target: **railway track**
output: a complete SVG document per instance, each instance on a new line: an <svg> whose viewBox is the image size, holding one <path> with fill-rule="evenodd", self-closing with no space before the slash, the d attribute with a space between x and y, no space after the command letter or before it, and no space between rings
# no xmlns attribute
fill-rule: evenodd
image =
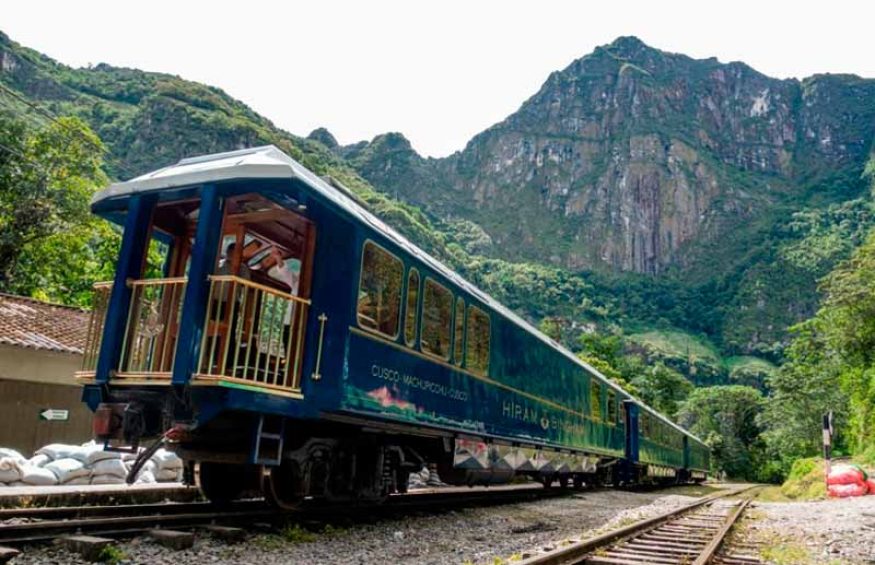
<svg viewBox="0 0 875 565"><path fill-rule="evenodd" d="M673 511L648 519L521 561L520 565L573 565L582 564L605 565L704 565L708 564L751 565L761 562L752 546L724 547L724 542L729 532L748 506L751 499L727 500L727 498L742 494L755 487L746 488L715 494Z"/></svg>
<svg viewBox="0 0 875 565"><path fill-rule="evenodd" d="M368 519L402 513L456 509L474 505L480 506L513 503L565 495L575 492L534 486L521 488L491 488L434 490L391 496L381 505L365 504L305 502L299 509L290 512L275 509L261 500L240 501L221 509L207 502L132 505L49 507L0 510L0 545L18 545L48 541L65 535L84 534L121 537L140 534L156 528L187 528L217 524L252 524L256 522L270 523L291 520L310 521L314 522L336 520L339 514L346 520Z"/></svg>

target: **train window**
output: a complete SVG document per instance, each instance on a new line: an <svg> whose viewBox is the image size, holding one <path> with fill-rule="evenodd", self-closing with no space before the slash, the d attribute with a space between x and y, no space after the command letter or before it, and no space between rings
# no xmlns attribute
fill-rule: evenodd
<svg viewBox="0 0 875 565"><path fill-rule="evenodd" d="M450 342L453 310L453 296L449 290L430 278L425 278L422 318L422 328L420 343L422 351L449 361L451 344Z"/></svg>
<svg viewBox="0 0 875 565"><path fill-rule="evenodd" d="M454 357L454 362L458 365L462 366L464 329L464 322L465 318L464 313L465 306L463 298L458 298L456 302L455 317L454 340L454 349L453 353Z"/></svg>
<svg viewBox="0 0 875 565"><path fill-rule="evenodd" d="M415 343L418 318L417 311L419 295L420 277L418 270L414 268L411 268L408 275L406 303L405 324L405 342L409 347L413 347Z"/></svg>
<svg viewBox="0 0 875 565"><path fill-rule="evenodd" d="M476 306L469 305L467 316L467 336L465 362L467 370L483 375L488 374L490 351L490 317Z"/></svg>
<svg viewBox="0 0 875 565"><path fill-rule="evenodd" d="M607 399L607 420L611 425L616 424L617 420L617 404L616 393L613 389L609 389Z"/></svg>
<svg viewBox="0 0 875 565"><path fill-rule="evenodd" d="M360 326L394 339L398 336L400 321L401 292L404 268L401 260L371 241L367 241L363 246L361 275L357 308L357 319Z"/></svg>
<svg viewBox="0 0 875 565"><path fill-rule="evenodd" d="M590 399L591 415L594 420L601 420L601 383L594 378L590 380Z"/></svg>

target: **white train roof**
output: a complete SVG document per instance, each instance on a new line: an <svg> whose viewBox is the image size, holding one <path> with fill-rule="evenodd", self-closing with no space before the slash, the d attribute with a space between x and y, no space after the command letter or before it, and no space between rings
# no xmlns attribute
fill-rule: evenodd
<svg viewBox="0 0 875 565"><path fill-rule="evenodd" d="M299 180L346 212L369 225L436 271L520 327L626 396L631 396L597 370L544 334L509 309L411 242L348 196L313 173L275 146L269 145L183 159L177 163L123 182L115 183L94 195L92 205L110 199L188 186L224 181L250 179L280 179ZM663 416L636 398L632 397L643 408L677 430L701 442L696 436Z"/></svg>

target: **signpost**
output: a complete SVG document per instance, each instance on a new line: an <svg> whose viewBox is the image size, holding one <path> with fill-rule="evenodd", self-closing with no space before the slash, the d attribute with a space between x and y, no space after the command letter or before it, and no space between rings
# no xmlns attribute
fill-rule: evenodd
<svg viewBox="0 0 875 565"><path fill-rule="evenodd" d="M828 486L828 477L831 471L831 440L833 433L833 412L831 411L823 415L822 423L823 433L823 455L825 463L825 478Z"/></svg>
<svg viewBox="0 0 875 565"><path fill-rule="evenodd" d="M63 409L44 409L39 414L39 419L46 421L67 421L69 418L69 410Z"/></svg>

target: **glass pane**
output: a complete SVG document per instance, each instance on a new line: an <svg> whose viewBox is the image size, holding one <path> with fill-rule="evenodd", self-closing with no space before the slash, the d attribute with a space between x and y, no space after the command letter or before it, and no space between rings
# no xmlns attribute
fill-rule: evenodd
<svg viewBox="0 0 875 565"><path fill-rule="evenodd" d="M452 317L453 297L451 292L431 279L426 277L424 288L422 323L422 334L420 340L422 350L448 360L450 355L450 340Z"/></svg>
<svg viewBox="0 0 875 565"><path fill-rule="evenodd" d="M411 269L408 276L408 282L406 308L405 323L405 343L412 348L415 342L418 318L417 314L418 298L420 279L419 272L415 269Z"/></svg>
<svg viewBox="0 0 875 565"><path fill-rule="evenodd" d="M362 268L357 309L357 318L360 326L394 338L398 336L401 298L401 289L403 277L403 265L400 260L372 242L367 242L363 249Z"/></svg>
<svg viewBox="0 0 875 565"><path fill-rule="evenodd" d="M474 306L469 306L467 325L468 325L467 336L466 358L465 361L467 369L476 373L484 375L488 374L490 346L490 319L488 315L478 308Z"/></svg>
<svg viewBox="0 0 875 565"><path fill-rule="evenodd" d="M458 298L456 304L456 309L454 335L454 360L457 365L461 365L462 363L464 328L464 299Z"/></svg>
<svg viewBox="0 0 875 565"><path fill-rule="evenodd" d="M593 378L590 382L590 396L591 414L592 418L597 420L601 419L601 407L600 403L601 391L601 384Z"/></svg>

